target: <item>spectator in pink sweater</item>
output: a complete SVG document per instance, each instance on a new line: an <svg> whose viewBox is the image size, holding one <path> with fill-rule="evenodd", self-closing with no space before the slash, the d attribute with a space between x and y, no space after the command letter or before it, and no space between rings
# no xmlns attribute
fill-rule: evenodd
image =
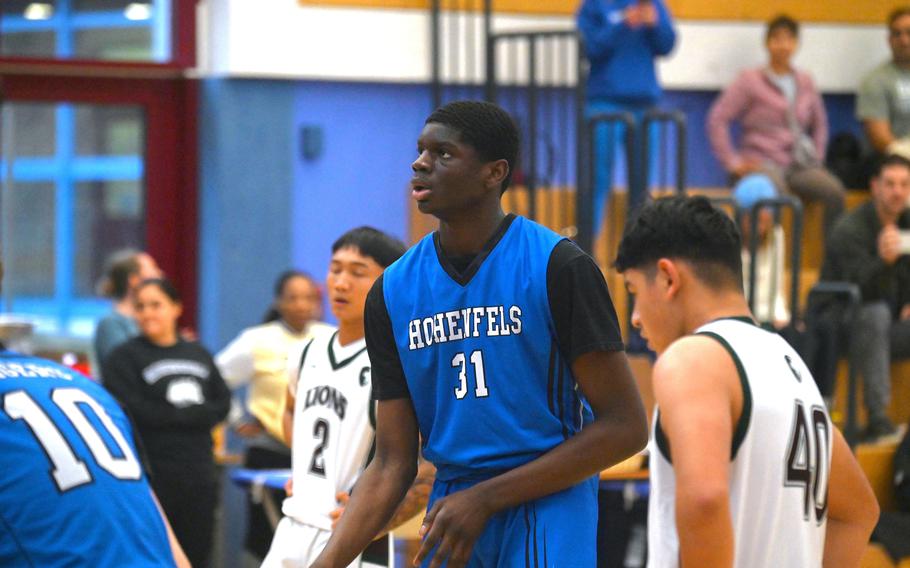
<svg viewBox="0 0 910 568"><path fill-rule="evenodd" d="M770 177L780 192L794 194L805 202L820 201L825 205L825 234L843 208L845 191L841 182L821 165L828 136L827 118L821 97L809 75L792 67L792 58L798 46L799 24L789 16L779 16L768 22L765 46L769 54L769 63L762 67L743 71L715 102L708 115L708 134L715 154L734 181L750 173L763 173ZM730 128L733 121L739 122L741 133L739 147L734 146Z"/></svg>

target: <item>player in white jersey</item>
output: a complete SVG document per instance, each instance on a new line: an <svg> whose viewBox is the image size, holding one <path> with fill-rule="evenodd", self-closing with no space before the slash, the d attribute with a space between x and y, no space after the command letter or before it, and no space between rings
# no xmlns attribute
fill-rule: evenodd
<svg viewBox="0 0 910 568"><path fill-rule="evenodd" d="M371 389L370 364L364 339L363 314L367 294L378 276L405 251L401 242L375 229L362 227L345 233L333 244L327 286L332 311L338 321L338 331L330 335L325 334L309 341L300 355L289 360L289 384L285 418L285 435L292 447L292 490L281 508L285 516L280 522L263 567L308 567L325 546L350 492L369 459L374 435L374 417ZM351 566L389 566L388 538L383 537ZM402 508L398 518L403 521L417 513L427 502L413 497L408 506Z"/></svg>
<svg viewBox="0 0 910 568"><path fill-rule="evenodd" d="M650 568L700 567L791 568L858 566L879 511L873 492L840 433L833 426L811 375L797 353L781 338L756 326L742 291L740 237L731 219L704 199L679 196L648 203L628 225L615 262L635 300L632 321L659 356L652 373L656 403L653 422L648 559Z"/></svg>

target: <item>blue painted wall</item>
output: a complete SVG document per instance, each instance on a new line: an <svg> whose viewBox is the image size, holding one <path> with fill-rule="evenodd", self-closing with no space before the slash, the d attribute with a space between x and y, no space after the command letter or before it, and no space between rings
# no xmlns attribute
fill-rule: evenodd
<svg viewBox="0 0 910 568"><path fill-rule="evenodd" d="M293 116L296 88L293 83L274 81L208 80L202 84L200 137L201 165L199 316L200 338L210 349L219 350L242 329L258 322L271 300L272 279L291 263L292 188L294 183L294 157Z"/></svg>
<svg viewBox="0 0 910 568"><path fill-rule="evenodd" d="M295 94L294 123L298 133L298 151L300 146L299 129L304 126L314 126L322 130L323 152L313 160L304 159L300 150L292 157L294 176L293 193L292 258L294 263L320 279L324 279L331 253L331 244L345 231L361 225L370 225L406 240L408 228L408 184L411 175L410 164L416 157L416 139L431 108L429 87L412 85L309 83L298 84Z"/></svg>

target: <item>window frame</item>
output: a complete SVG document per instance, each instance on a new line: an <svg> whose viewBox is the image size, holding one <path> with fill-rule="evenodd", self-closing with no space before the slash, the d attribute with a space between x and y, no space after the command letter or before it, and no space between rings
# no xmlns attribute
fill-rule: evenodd
<svg viewBox="0 0 910 568"><path fill-rule="evenodd" d="M176 70L193 68L196 63L196 0L171 0L170 12L166 17L170 23L170 59L163 62L133 61L113 61L79 58L38 58L7 56L0 56L0 69L10 65L17 67L23 65L29 66L34 65L57 67L62 71L90 73L98 69L106 69L137 72L166 69ZM100 17L96 15L87 14L79 17L84 21L81 25L89 25ZM40 24L29 24L34 27L45 27ZM0 23L0 34L4 33L4 28ZM51 25L45 25L50 29Z"/></svg>
<svg viewBox="0 0 910 568"><path fill-rule="evenodd" d="M130 105L141 106L145 113L144 162L145 196L145 232L146 248L182 293L184 308L183 325L194 327L196 323L197 295L198 162L197 131L198 86L194 80L178 77L134 77L47 75L35 74L36 69L14 73L0 68L0 88L4 102L19 102Z"/></svg>

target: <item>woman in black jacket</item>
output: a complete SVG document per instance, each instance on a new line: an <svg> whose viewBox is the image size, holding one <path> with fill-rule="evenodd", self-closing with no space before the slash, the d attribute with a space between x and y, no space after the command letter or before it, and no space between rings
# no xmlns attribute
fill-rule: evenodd
<svg viewBox="0 0 910 568"><path fill-rule="evenodd" d="M217 501L217 481L211 433L212 428L224 419L230 408L230 393L207 350L198 343L182 340L176 328L182 309L178 292L167 280L151 279L141 283L136 291L135 310L141 335L116 348L103 363L103 384L124 406L133 420L147 455L152 485L179 541L195 568L208 567L213 538L214 512Z"/></svg>

